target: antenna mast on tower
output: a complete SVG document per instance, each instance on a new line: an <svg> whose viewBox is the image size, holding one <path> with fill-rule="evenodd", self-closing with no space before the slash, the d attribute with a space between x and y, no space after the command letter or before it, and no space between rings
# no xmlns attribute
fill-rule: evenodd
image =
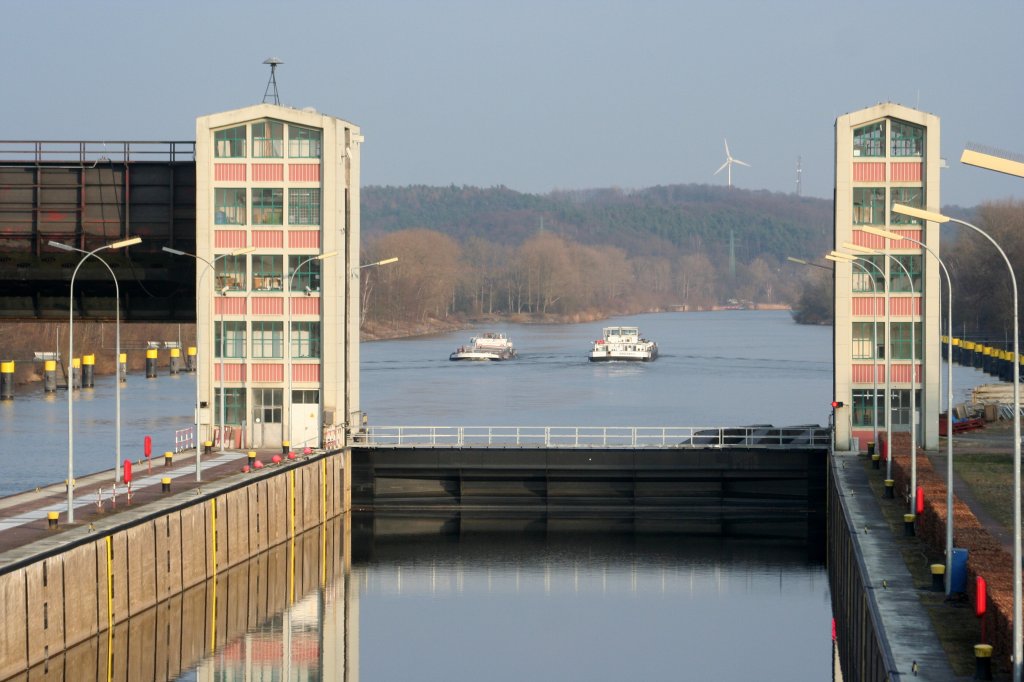
<svg viewBox="0 0 1024 682"><path fill-rule="evenodd" d="M276 81L276 67L284 62L276 58L270 57L262 63L269 65L271 70L269 80L264 94L263 103L267 103L269 97L274 105L280 105L278 89Z"/></svg>
<svg viewBox="0 0 1024 682"><path fill-rule="evenodd" d="M798 156L796 166L796 178L795 182L796 186L796 194L798 197L802 195L802 168L801 161L802 157Z"/></svg>

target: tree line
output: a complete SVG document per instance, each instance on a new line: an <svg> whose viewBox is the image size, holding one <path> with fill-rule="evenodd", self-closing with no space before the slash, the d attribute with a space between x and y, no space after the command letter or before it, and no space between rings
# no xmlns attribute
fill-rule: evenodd
<svg viewBox="0 0 1024 682"><path fill-rule="evenodd" d="M941 226L939 254L948 269L953 288L953 318L954 336L1003 344L1010 349L1013 336L1013 287L1005 262L993 245L983 236L958 224L948 223ZM946 208L943 212L974 224L994 239L1006 253L1019 286L1024 283L1024 203L1016 199L985 203L968 211L957 207ZM830 324L832 320L833 294L831 273L817 268L804 268L803 281L800 285L793 305L797 321L812 324ZM940 275L941 288L942 332L947 330L947 283L944 275ZM931 254L925 254L925 267L935 267Z"/></svg>
<svg viewBox="0 0 1024 682"><path fill-rule="evenodd" d="M793 302L801 276L785 261L791 252L801 256L826 248L831 224L831 204L824 200L703 185L674 185L637 190L609 189L558 191L542 195L521 193L505 188L450 187L367 187L362 196L364 259L368 262L398 256L399 263L363 272L364 319L368 324L395 325L456 317L515 316L581 319L648 310L709 307L733 302L787 304Z"/></svg>

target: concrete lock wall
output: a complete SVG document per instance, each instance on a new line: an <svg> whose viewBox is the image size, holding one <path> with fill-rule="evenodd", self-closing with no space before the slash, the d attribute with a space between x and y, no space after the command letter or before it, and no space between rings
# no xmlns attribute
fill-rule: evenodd
<svg viewBox="0 0 1024 682"><path fill-rule="evenodd" d="M839 489L830 466L827 491L827 567L835 622L844 624L836 632L842 669L846 679L868 682L885 682L890 679L887 671L896 667L890 665L891 657L879 636L878 615L872 594L866 589L863 577L866 571L854 541L856 530L850 528L843 495Z"/></svg>
<svg viewBox="0 0 1024 682"><path fill-rule="evenodd" d="M264 553L297 551L282 544L341 515L343 489L342 454L334 453L226 484L220 489L184 501L180 498L134 511L144 516L109 529L102 529L88 539L0 574L0 679L6 679L35 666L49 666L56 655L104 660L94 648L104 646L110 632L126 645L132 631L121 626L132 618L132 628L150 628L164 622L159 605L181 610L181 620L170 619L167 637L155 638L173 648L167 638L190 636L186 631L172 633L178 622L212 622L208 616L219 618L217 641L224 642L224 634L251 622L258 614L275 613L284 608L283 594L249 608L242 602L230 613L207 596L231 570ZM206 651L203 640L184 641L173 657L195 661ZM268 566L271 584L288 574L288 565L277 562ZM292 582L302 585L316 578L316 563ZM128 679L149 678L149 674L132 675L129 669ZM138 654L152 658L152 651Z"/></svg>

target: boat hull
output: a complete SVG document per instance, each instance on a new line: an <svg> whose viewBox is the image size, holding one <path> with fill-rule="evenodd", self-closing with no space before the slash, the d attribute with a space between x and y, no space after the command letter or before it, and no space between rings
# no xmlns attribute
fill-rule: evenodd
<svg viewBox="0 0 1024 682"><path fill-rule="evenodd" d="M469 351L465 352L455 352L451 354L449 359L452 361L502 361L513 358L514 356L495 353L475 351Z"/></svg>
<svg viewBox="0 0 1024 682"><path fill-rule="evenodd" d="M588 359L592 362L609 362L620 361L649 362L655 360L658 354L627 354L607 353L603 354L595 353L591 353Z"/></svg>

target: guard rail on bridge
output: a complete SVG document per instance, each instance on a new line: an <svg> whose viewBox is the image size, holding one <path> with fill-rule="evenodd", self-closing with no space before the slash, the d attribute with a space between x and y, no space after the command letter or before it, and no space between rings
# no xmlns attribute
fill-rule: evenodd
<svg viewBox="0 0 1024 682"><path fill-rule="evenodd" d="M551 448L661 448L714 448L737 447L776 448L818 448L832 446L831 429L813 425L787 427L756 426L742 427L596 427L564 426L368 426L352 435L352 445L379 448L408 448L412 447L435 448L470 447Z"/></svg>

